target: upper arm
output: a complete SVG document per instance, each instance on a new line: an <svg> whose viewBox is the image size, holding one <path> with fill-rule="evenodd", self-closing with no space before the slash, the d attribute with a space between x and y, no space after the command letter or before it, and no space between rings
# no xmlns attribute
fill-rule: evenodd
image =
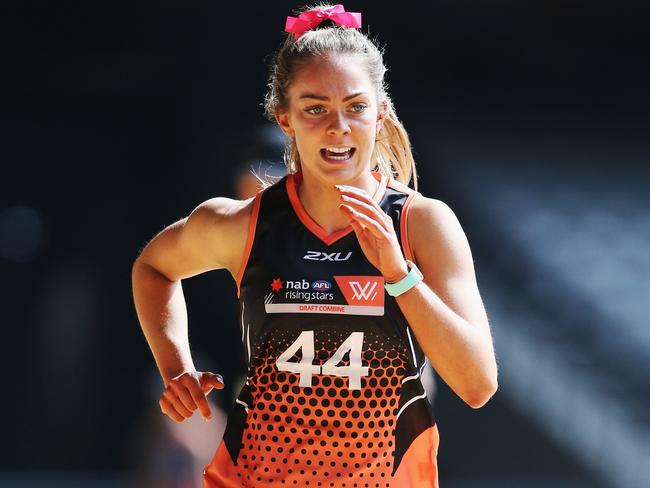
<svg viewBox="0 0 650 488"><path fill-rule="evenodd" d="M408 240L416 263L423 274L425 283L455 312L470 323L478 327L490 336L488 318L478 288L472 254L468 240L453 210L442 201L423 197L418 195L411 204L408 221Z"/></svg>
<svg viewBox="0 0 650 488"><path fill-rule="evenodd" d="M168 226L160 232L145 246L137 260L151 266L172 281L183 279L216 269L227 268L232 272L241 259L240 252L245 246L248 222L252 200L241 201L224 198L213 198L202 203L193 210L190 215Z"/></svg>

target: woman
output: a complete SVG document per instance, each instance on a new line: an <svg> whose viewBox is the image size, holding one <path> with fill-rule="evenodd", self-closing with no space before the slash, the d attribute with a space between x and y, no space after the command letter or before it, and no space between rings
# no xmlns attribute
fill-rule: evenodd
<svg viewBox="0 0 650 488"><path fill-rule="evenodd" d="M343 6L319 6L287 19L287 37L273 65L264 109L290 139L286 153L289 175L247 201L213 198L199 205L189 216L164 229L145 248L133 266L134 296L139 319L166 386L159 403L163 413L180 423L198 409L206 420L211 416L205 396L224 382L216 373L195 371L187 340L187 316L180 280L214 269L226 268L236 281L240 304L242 341L248 363L248 378L229 416L225 435L204 475L204 487L277 486L366 486L437 487L438 429L419 377L427 359L445 382L473 409L483 406L497 389L497 369L487 317L477 287L471 252L465 234L450 207L438 200L426 198L405 185L417 179L407 133L397 118L384 83L382 52L360 31L360 14L344 12Z"/></svg>

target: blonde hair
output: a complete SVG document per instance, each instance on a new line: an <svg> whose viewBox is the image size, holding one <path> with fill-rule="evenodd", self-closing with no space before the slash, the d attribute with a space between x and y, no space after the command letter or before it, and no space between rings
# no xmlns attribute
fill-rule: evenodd
<svg viewBox="0 0 650 488"><path fill-rule="evenodd" d="M384 78L387 70L383 61L383 49L379 49L372 40L356 29L334 25L329 21L324 21L316 28L305 32L295 41L292 34L288 34L276 54L270 69L267 92L264 99L264 110L268 119L275 122L278 109L288 109L288 90L294 75L313 58L334 54L357 54L363 59L370 79L376 89L380 105L385 104L383 125L377 135L375 147L371 157L372 169L407 185L413 182L413 188L417 189L417 175L409 138L404 126L397 117L392 101L387 92L387 85ZM290 174L300 170L300 157L294 137L290 138L285 146L284 159ZM305 7L299 11L328 8L332 5L322 3L311 7Z"/></svg>

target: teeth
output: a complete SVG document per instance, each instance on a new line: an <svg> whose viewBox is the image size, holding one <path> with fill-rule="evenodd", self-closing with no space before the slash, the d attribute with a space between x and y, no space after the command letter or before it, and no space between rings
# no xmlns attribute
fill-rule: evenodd
<svg viewBox="0 0 650 488"><path fill-rule="evenodd" d="M344 148L340 148L329 147L325 148L327 151L337 153L344 153L350 150L351 148L348 147Z"/></svg>

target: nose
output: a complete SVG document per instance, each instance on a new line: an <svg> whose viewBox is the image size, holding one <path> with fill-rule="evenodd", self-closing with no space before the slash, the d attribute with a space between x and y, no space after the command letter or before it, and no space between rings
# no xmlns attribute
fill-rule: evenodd
<svg viewBox="0 0 650 488"><path fill-rule="evenodd" d="M350 133L350 127L346 118L344 114L342 114L338 111L333 111L327 130L328 135L346 135Z"/></svg>

